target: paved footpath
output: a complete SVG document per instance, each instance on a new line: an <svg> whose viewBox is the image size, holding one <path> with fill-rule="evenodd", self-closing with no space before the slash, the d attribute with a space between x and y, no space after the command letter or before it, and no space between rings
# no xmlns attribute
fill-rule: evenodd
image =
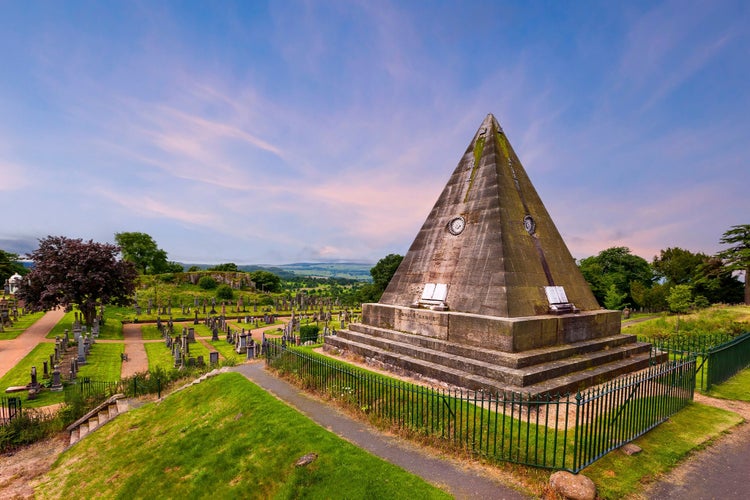
<svg viewBox="0 0 750 500"><path fill-rule="evenodd" d="M0 341L0 377L3 376L28 354L40 343L44 341L46 336L52 329L63 317L65 313L62 307L48 312L17 337L14 339Z"/></svg>
<svg viewBox="0 0 750 500"><path fill-rule="evenodd" d="M128 361L122 362L121 373L121 378L126 378L141 372L148 371L148 358L145 348L140 324L123 324L124 352L128 356Z"/></svg>
<svg viewBox="0 0 750 500"><path fill-rule="evenodd" d="M255 362L237 366L232 369L243 374L250 380L315 421L320 425L356 445L379 457L421 477L429 483L440 486L456 498L461 499L479 498L486 499L526 499L524 495L486 476L478 474L451 460L438 458L402 440L379 433L368 426L347 416L341 412L314 399L302 392L294 386L267 373L262 362Z"/></svg>
<svg viewBox="0 0 750 500"><path fill-rule="evenodd" d="M716 400L696 393L695 400L700 403L720 407L738 413L747 420L669 472L657 482L644 491L644 497L655 500L670 499L730 499L749 498L747 481L750 473L750 403L738 401Z"/></svg>

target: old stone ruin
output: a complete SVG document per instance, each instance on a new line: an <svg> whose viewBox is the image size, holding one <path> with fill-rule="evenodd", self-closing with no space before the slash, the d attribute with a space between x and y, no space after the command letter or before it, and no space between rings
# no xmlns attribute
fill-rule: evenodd
<svg viewBox="0 0 750 500"><path fill-rule="evenodd" d="M326 339L326 349L349 351L393 370L416 374L463 388L553 395L581 389L648 366L650 362L650 346L620 332L620 312L601 309L494 115L489 114L483 121L378 303L363 304L362 320Z"/></svg>

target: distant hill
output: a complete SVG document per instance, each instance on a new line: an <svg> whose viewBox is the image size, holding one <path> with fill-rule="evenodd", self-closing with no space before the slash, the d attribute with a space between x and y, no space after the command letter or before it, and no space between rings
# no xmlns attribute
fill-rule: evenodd
<svg viewBox="0 0 750 500"><path fill-rule="evenodd" d="M288 279L301 276L310 276L330 278L344 278L353 279L361 281L371 281L370 269L375 265L370 263L339 262L333 263L327 262L321 263L295 263L279 265L237 265L238 269L247 272L262 270L272 272L284 279ZM203 270L213 266L206 264L189 264L181 263L187 269L195 265Z"/></svg>

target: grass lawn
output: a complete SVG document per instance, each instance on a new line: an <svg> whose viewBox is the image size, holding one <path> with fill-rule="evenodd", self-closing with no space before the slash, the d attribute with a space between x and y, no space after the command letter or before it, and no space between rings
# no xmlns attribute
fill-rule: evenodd
<svg viewBox="0 0 750 500"><path fill-rule="evenodd" d="M447 494L409 473L370 454L339 438L251 383L239 374L229 372L170 396L161 403L152 403L123 415L62 454L41 481L36 490L40 498L97 497L105 492L108 497L150 498L156 495L163 498L301 498L404 498L451 498ZM307 453L317 453L317 459L306 467L295 467L295 462Z"/></svg>
<svg viewBox="0 0 750 500"><path fill-rule="evenodd" d="M710 391L706 395L717 398L726 399L746 401L750 401L750 368L746 368L725 382L721 384L712 387Z"/></svg>
<svg viewBox="0 0 750 500"><path fill-rule="evenodd" d="M120 379L122 361L121 355L124 351L124 344L120 343L95 343L91 348L86 364L79 366L78 378L88 377L92 380L101 381L109 381L114 382Z"/></svg>
<svg viewBox="0 0 750 500"><path fill-rule="evenodd" d="M230 344L224 339L220 339L219 341L207 341L227 360L233 360L233 363L240 363L245 359L245 355L241 355L237 354L234 350L234 346Z"/></svg>
<svg viewBox="0 0 750 500"><path fill-rule="evenodd" d="M147 354L148 360L148 367L149 371L154 370L158 367L168 370L174 368L174 359L169 348L166 347L165 343L147 343L143 344Z"/></svg>
<svg viewBox="0 0 750 500"><path fill-rule="evenodd" d="M144 340L157 340L163 338L161 333L155 324L143 324L141 327L142 336Z"/></svg>
<svg viewBox="0 0 750 500"><path fill-rule="evenodd" d="M5 326L3 332L0 332L0 340L8 340L17 338L22 333L45 314L44 312L36 312L19 316L18 320L11 327Z"/></svg>
<svg viewBox="0 0 750 500"><path fill-rule="evenodd" d="M72 327L75 317L75 311L70 311L64 315L62 319L55 325L47 335L46 338L51 339L55 339L56 336L64 337L65 330L68 330L70 338L73 339Z"/></svg>
<svg viewBox="0 0 750 500"><path fill-rule="evenodd" d="M742 421L741 416L728 411L692 402L688 407L679 412L667 421L633 442L644 450L640 454L629 456L621 451L613 451L582 471L596 483L598 496L604 499L617 499L637 491L641 484L655 479L672 468L692 451L703 446L709 441Z"/></svg>

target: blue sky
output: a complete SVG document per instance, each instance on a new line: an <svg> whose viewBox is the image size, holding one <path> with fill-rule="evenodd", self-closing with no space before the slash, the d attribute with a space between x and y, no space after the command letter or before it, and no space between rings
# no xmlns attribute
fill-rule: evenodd
<svg viewBox="0 0 750 500"><path fill-rule="evenodd" d="M720 249L719 238L731 225L750 223L748 145L750 137L750 2L611 2L397 1L168 2L0 1L0 249L21 253L35 249L38 239L52 234L112 243L116 232L145 231L177 262L278 264L303 261L352 260L374 262L389 253L405 253L487 112L496 115L575 258L583 258L612 246L626 246L649 261L662 249L675 246L711 254Z"/></svg>

